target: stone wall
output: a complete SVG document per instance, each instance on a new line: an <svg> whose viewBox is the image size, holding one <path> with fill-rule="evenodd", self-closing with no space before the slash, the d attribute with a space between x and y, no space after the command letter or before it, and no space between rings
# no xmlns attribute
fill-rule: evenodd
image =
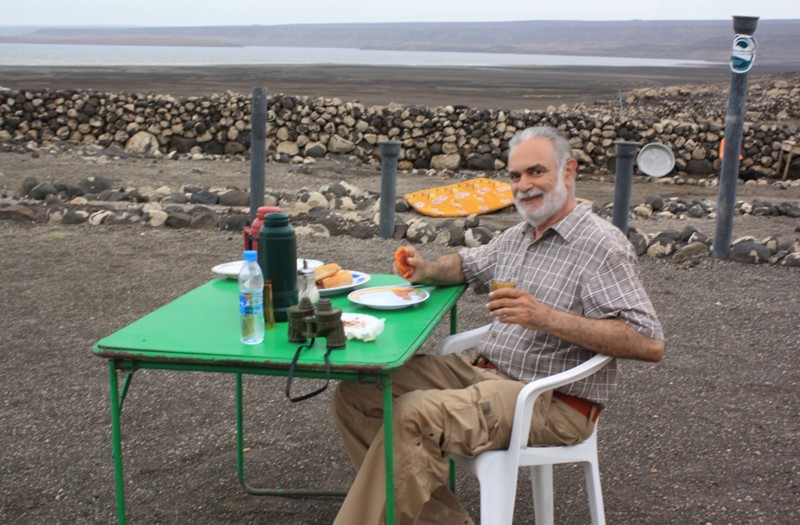
<svg viewBox="0 0 800 525"><path fill-rule="evenodd" d="M249 195L235 188L213 190L186 184L182 188L148 187L116 189L108 177L90 176L74 184L57 181L43 181L30 177L25 180L17 195L8 198L0 193L0 220L68 225L142 225L159 228L217 229L240 233L249 221ZM289 215L298 235L327 239L344 235L366 240L377 235L380 219L380 195L342 181L322 186L317 192L305 187L295 193L266 191L265 204L278 206ZM397 199L393 239L419 244L474 247L488 243L495 236L520 221L517 214L511 206L489 216L472 215L458 218L423 217L413 211L405 200ZM635 227L628 228L628 238L639 256L667 258L690 267L711 256L712 240L691 223L677 229L661 229L652 234ZM736 262L800 267L800 240L770 235L760 239L750 236L740 237L732 242L729 258ZM658 195L649 195L643 203L632 203L632 217L656 220L651 225L658 226L658 220L712 219L717 216L714 203L706 199L663 198ZM787 201L774 203L757 199L751 202L737 201L734 213L741 216L786 217L800 220L800 202ZM608 203L592 203L593 211L610 221L613 209Z"/></svg>
<svg viewBox="0 0 800 525"><path fill-rule="evenodd" d="M645 89L629 92L625 101L604 104L551 107L546 111L513 111L455 106L437 107L392 105L368 107L357 102L276 94L268 96L268 153L281 161L298 162L331 154L352 155L367 163L380 164L379 141L389 139L402 141L398 169L502 170L507 159L507 142L517 130L544 123L566 131L584 173L614 171L614 141L660 142L670 147L676 158L675 171L692 175L717 174L720 166L719 145L724 132L727 85ZM0 90L0 142L39 143L66 141L77 144L93 143L151 155L203 154L236 155L248 153L250 137L250 96L229 92L201 97L177 98L165 95L64 91ZM764 175L775 175L783 140L800 141L800 73L752 80L748 94L748 111L744 129L742 169L752 169Z"/></svg>

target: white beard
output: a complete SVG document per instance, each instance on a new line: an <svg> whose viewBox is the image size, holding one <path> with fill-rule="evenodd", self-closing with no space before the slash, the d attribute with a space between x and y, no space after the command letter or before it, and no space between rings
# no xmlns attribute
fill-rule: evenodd
<svg viewBox="0 0 800 525"><path fill-rule="evenodd" d="M559 172L556 185L551 191L547 192L537 189L517 193L514 198L516 208L521 217L535 227L545 224L553 215L561 209L568 197L568 191L564 180L563 170ZM537 209L529 211L521 204L521 199L538 196L543 196L540 204Z"/></svg>

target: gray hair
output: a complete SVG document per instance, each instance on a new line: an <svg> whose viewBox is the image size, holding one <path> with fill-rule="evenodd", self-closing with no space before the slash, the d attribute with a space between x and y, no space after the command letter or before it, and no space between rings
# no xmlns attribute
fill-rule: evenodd
<svg viewBox="0 0 800 525"><path fill-rule="evenodd" d="M520 131L513 136L509 143L509 152L522 142L535 138L546 138L550 140L555 150L556 155L557 169L559 173L563 170L568 160L574 157L573 156L571 145L562 132L552 127L546 126L533 126Z"/></svg>

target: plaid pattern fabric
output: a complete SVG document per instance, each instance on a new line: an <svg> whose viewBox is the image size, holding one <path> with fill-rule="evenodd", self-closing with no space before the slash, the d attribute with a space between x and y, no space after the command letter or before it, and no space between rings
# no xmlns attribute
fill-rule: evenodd
<svg viewBox="0 0 800 525"><path fill-rule="evenodd" d="M516 282L517 288L526 289L537 299L549 307L591 318L621 320L642 334L652 338L663 339L661 325L640 280L637 258L631 244L617 228L592 212L589 205L580 203L568 216L545 232L541 239L535 240L532 226L524 222L508 230L482 247L460 249L462 268L469 284L476 293L487 293L490 279ZM479 351L511 378L527 382L567 370L591 358L594 353L542 331L526 329L518 325L493 322L489 334ZM603 405L613 396L617 381L617 362L613 360L604 369L586 379L559 390Z"/></svg>

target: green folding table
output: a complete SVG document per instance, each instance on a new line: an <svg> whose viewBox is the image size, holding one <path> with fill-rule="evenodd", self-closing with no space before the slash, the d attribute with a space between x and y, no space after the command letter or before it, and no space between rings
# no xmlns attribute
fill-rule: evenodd
<svg viewBox="0 0 800 525"><path fill-rule="evenodd" d="M239 326L237 281L230 279L213 279L98 342L92 350L95 355L108 359L112 432L112 450L114 461L118 520L121 525L126 522L121 437L121 409L134 372L140 369L170 370L234 374L236 378L237 466L240 483L250 493L280 496L331 495L335 492L303 489L268 489L251 487L245 479L243 441L242 374L285 376L299 344L288 342L287 323L277 323L276 329L267 331L263 344L250 346L239 343ZM456 303L466 287L458 286L424 288L431 296L422 303L400 310L376 311L350 302L345 294L331 297L333 306L347 312L368 314L386 319L383 333L374 342L348 341L346 348L333 351L330 356L332 379L374 382L383 388L386 467L387 523L394 524L392 412L390 372L403 364L416 352L446 315L450 312L450 331L456 332ZM326 378L324 359L325 339L319 339L312 348L302 352L295 371L295 377ZM372 275L366 286L405 284L399 277L391 275ZM118 371L126 375L120 390Z"/></svg>

